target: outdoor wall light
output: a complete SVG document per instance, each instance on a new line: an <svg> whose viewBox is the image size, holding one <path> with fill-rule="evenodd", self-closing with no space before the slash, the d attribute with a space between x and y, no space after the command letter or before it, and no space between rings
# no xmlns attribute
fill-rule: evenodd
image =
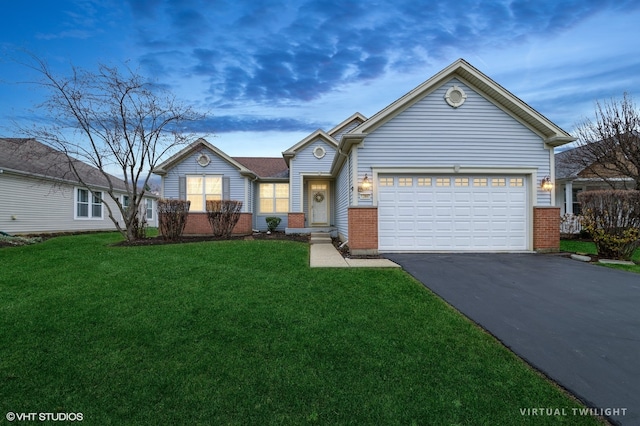
<svg viewBox="0 0 640 426"><path fill-rule="evenodd" d="M552 191L553 187L553 184L550 177L548 175L541 180L541 184L540 186L543 191Z"/></svg>
<svg viewBox="0 0 640 426"><path fill-rule="evenodd" d="M366 173L363 179L361 185L362 191L370 191L372 186L367 174Z"/></svg>

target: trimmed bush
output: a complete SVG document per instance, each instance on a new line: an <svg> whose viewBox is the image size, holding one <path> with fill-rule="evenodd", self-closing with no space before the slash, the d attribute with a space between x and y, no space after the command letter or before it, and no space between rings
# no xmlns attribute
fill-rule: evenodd
<svg viewBox="0 0 640 426"><path fill-rule="evenodd" d="M640 245L640 191L634 190L602 190L598 191L584 191L577 196L583 208L583 227L591 236L596 245L599 257L623 260L630 260L633 253Z"/></svg>
<svg viewBox="0 0 640 426"><path fill-rule="evenodd" d="M241 201L231 200L207 200L206 203L207 216L213 232L214 236L228 238L231 236L232 232L240 217L240 212L243 204Z"/></svg>
<svg viewBox="0 0 640 426"><path fill-rule="evenodd" d="M182 200L159 199L158 202L159 231L165 240L176 240L180 238L185 228L190 205L190 201Z"/></svg>
<svg viewBox="0 0 640 426"><path fill-rule="evenodd" d="M282 218L278 217L266 217L266 221L268 229L270 232L274 232L280 223Z"/></svg>

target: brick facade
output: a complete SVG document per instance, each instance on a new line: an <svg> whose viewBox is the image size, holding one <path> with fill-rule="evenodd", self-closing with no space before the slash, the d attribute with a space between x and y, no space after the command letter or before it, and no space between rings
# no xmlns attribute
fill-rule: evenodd
<svg viewBox="0 0 640 426"><path fill-rule="evenodd" d="M378 212L377 207L352 207L348 209L348 245L352 254L376 254L378 250Z"/></svg>
<svg viewBox="0 0 640 426"><path fill-rule="evenodd" d="M290 228L305 228L305 214L303 213L290 213L292 212L288 213L288 223L287 227Z"/></svg>
<svg viewBox="0 0 640 426"><path fill-rule="evenodd" d="M212 228L208 221L206 213L189 213L183 235L208 235L212 234ZM252 232L252 213L241 213L238 221L232 233L234 235L250 235Z"/></svg>
<svg viewBox="0 0 640 426"><path fill-rule="evenodd" d="M535 251L552 252L559 251L560 245L560 207L534 207L533 212L533 247Z"/></svg>

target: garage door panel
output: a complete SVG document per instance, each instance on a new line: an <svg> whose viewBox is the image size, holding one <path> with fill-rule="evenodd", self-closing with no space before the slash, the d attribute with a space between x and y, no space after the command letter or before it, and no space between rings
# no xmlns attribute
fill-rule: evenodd
<svg viewBox="0 0 640 426"><path fill-rule="evenodd" d="M417 176L403 175L394 177L395 187L379 186L378 202L379 220L379 250L384 251L444 251L467 250L475 251L524 250L527 246L527 185L510 185L512 177L454 176ZM515 177L514 183L526 182L523 177ZM405 182L408 186L398 185L400 181Z"/></svg>

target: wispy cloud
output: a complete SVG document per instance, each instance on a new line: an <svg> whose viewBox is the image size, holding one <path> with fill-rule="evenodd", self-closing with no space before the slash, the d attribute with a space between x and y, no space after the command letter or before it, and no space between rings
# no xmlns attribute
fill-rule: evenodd
<svg viewBox="0 0 640 426"><path fill-rule="evenodd" d="M639 8L637 2L618 2L570 0L480 2L476 0L460 0L454 8L449 1L384 0L371 2L350 0L300 1L241 1L215 3L195 0L130 0L132 11L139 18L139 43L148 49L142 60L151 70L200 75L207 85L209 98L215 106L239 104L248 101L265 105L286 105L294 102L315 100L342 85L375 79L388 72L404 71L444 57L451 51L463 47L467 50L513 45L536 35L547 35L562 32L600 10L613 7L622 9ZM186 57L173 57L165 53L173 48L187 53ZM156 19L154 29L145 24L145 16ZM157 25L159 19L167 25ZM154 49L154 43L163 47Z"/></svg>

